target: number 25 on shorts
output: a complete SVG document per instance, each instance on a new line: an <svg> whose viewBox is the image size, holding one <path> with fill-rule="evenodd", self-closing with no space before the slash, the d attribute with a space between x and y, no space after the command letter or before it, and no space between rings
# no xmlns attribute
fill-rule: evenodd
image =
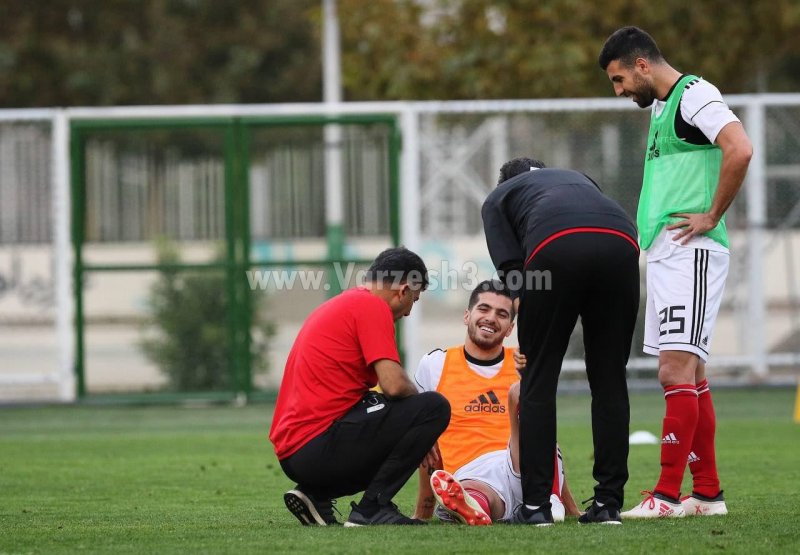
<svg viewBox="0 0 800 555"><path fill-rule="evenodd" d="M672 306L666 307L659 312L660 318L660 323L659 328L660 332L659 336L663 336L669 334L680 334L684 332L685 328L685 317L681 315L685 310L686 306L683 305L679 306ZM669 326L673 326L668 328L665 326Z"/></svg>

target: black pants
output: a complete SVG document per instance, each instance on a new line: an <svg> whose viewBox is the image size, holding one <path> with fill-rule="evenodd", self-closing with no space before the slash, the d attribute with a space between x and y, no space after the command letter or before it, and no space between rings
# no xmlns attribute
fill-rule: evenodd
<svg viewBox="0 0 800 555"><path fill-rule="evenodd" d="M554 240L539 251L526 269L528 281L521 297L518 330L520 349L527 357L527 366L521 380L520 403L520 453L523 499L526 504L540 505L548 501L553 480L554 446L556 442L556 398L558 378L571 334L580 316L583 327L586 367L592 398L592 426L595 457L593 474L596 481L595 496L597 501L622 506L624 486L628 478L627 460L630 412L626 376L626 368L639 305L639 270L637 249L625 238L605 233L574 233Z"/></svg>
<svg viewBox="0 0 800 555"><path fill-rule="evenodd" d="M298 483L303 491L321 499L336 498L365 491L365 496L383 503L390 501L410 477L447 426L450 418L450 405L443 396L435 392L426 392L390 402L381 394L369 393L352 409L330 427L280 463L287 476Z"/></svg>

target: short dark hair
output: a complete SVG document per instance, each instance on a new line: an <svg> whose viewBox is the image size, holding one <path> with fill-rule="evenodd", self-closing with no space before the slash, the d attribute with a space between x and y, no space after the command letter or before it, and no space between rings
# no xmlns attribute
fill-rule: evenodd
<svg viewBox="0 0 800 555"><path fill-rule="evenodd" d="M604 71L612 61L617 60L625 67L631 67L637 58L643 58L653 62L660 62L664 59L654 39L646 31L634 26L629 26L617 29L606 41L597 60Z"/></svg>
<svg viewBox="0 0 800 555"><path fill-rule="evenodd" d="M473 290L470 296L467 309L470 310L477 304L480 294L488 292L506 297L512 300L511 319L513 320L515 316L515 312L513 306L513 299L509 289L504 285L502 281L496 280L485 280L477 285Z"/></svg>
<svg viewBox="0 0 800 555"><path fill-rule="evenodd" d="M415 253L404 247L404 246L387 248L377 256L367 271L366 279L370 281L396 285L407 283L411 285L421 285L422 289L426 289L429 283L427 269L422 259Z"/></svg>
<svg viewBox="0 0 800 555"><path fill-rule="evenodd" d="M519 157L508 161L502 165L498 181L498 185L522 173L530 171L534 168L542 169L546 167L544 163L535 159L524 157Z"/></svg>

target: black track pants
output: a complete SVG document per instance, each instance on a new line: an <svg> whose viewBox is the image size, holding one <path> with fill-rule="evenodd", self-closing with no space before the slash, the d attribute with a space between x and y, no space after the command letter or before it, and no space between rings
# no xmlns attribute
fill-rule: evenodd
<svg viewBox="0 0 800 555"><path fill-rule="evenodd" d="M440 393L426 392L398 400L390 401L380 394L370 393L344 416L289 457L279 462L288 477L297 482L303 491L320 498L336 498L361 492L382 502L391 500L413 473L449 423L450 415L450 404Z"/></svg>
<svg viewBox="0 0 800 555"><path fill-rule="evenodd" d="M629 403L626 376L626 368L639 305L639 279L638 250L626 238L604 233L573 233L553 240L537 253L526 269L529 280L522 294L518 324L519 344L527 359L527 366L521 381L520 404L520 450L523 496L525 504L540 505L549 500L553 478L554 446L556 442L556 391L561 367L571 334L579 316L582 320L587 373L592 395L592 427L595 458L593 475L596 481L595 496L598 501L622 507L624 486L628 478Z"/></svg>

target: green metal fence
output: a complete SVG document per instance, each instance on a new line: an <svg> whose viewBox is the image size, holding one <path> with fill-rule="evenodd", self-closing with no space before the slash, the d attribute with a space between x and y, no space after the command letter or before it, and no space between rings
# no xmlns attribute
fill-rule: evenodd
<svg viewBox="0 0 800 555"><path fill-rule="evenodd" d="M113 273L129 275L159 272L224 273L227 304L228 367L230 391L170 391L158 387L147 393L124 393L113 398L150 401L195 398L218 400L253 398L267 393L254 388L250 344L254 305L246 271L303 266L327 270L326 295L336 294L342 285L335 277L334 264L368 264L372 258L345 255L349 238L370 236L386 246L399 244L399 163L401 144L395 115L374 114L337 117L237 117L122 119L76 119L71 121L71 165L72 239L74 250L75 358L78 398L101 398L87 386L86 331L92 320L86 313L86 282ZM326 170L318 154L326 148L339 148L345 161L345 181L350 178L345 200L346 226L327 226L318 205L325 195L317 180ZM163 235L181 243L219 241L225 254L219 261L206 256L185 262L167 264L132 255L128 246L145 244ZM253 158L261 158L265 148L272 154L280 148L303 177L273 169L281 164L263 163L271 170L269 194L255 199L275 198L268 208L253 202ZM275 239L289 239L305 235L324 241L325 251L309 257L262 256L253 246L253 236L262 244ZM319 140L325 125L337 125L349 131L341 145L326 145ZM313 147L291 150L300 129ZM366 197L374 198L374 208L360 215L353 212ZM363 161L364 143L373 145L372 158ZM285 199L293 194L300 199L292 205ZM386 176L371 183L370 175ZM286 213L293 205L298 214Z"/></svg>

